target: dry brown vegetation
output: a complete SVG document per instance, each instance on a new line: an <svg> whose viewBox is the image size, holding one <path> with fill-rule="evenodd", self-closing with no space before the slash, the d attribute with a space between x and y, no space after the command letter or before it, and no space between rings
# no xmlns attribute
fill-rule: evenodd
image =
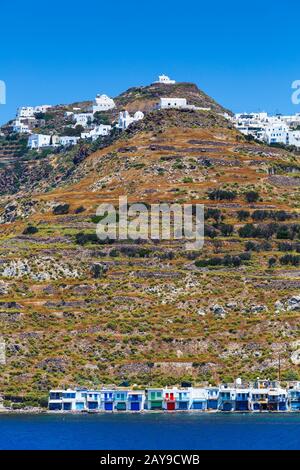
<svg viewBox="0 0 300 470"><path fill-rule="evenodd" d="M248 239L239 236L239 229L246 224L270 224L274 220L253 221L252 214L258 210L292 213L292 219L278 222L279 226L297 223L300 190L297 184L299 157L282 150L248 142L233 129L217 126L203 128L183 125L169 127L165 124L158 132L143 130L134 132L87 157L63 184L49 192L29 195L35 206L29 213L1 226L0 251L3 288L0 297L0 321L2 334L7 344L7 365L1 366L0 391L4 394L42 396L50 387L73 385L98 386L103 383L120 383L125 380L145 385L151 383L175 383L185 379L214 382L239 375L247 377L276 376L279 354L283 372L298 375L298 368L289 359L299 340L299 311L276 311L275 302L279 300L284 303L300 290L300 266L282 264L279 259L287 253L280 251L279 243L286 242L293 244L287 252L297 256L297 233L292 240L279 239L276 235L250 239L260 248L248 250L252 257L238 266L225 265L198 267L196 261L245 254ZM214 237L208 235L203 251L188 253L182 241L98 244L91 241L81 245L76 242L77 233L91 234L96 231L92 218L100 202L117 203L119 195L128 195L129 202L170 202L203 203L208 208L219 209L223 224L231 225L233 231L228 236L220 231L220 223L210 217L206 221L207 226L218 230ZM209 192L216 188L237 193L233 200L209 200ZM53 207L58 204L69 204L68 214L53 215ZM21 193L18 199L10 197L4 200L3 207L16 201L21 207L27 195ZM38 228L38 232L31 235L22 235L29 223ZM258 192L259 199L252 203L246 201L248 191ZM225 310L225 316L218 316L212 309L216 304ZM3 269L15 266L14 276L3 275ZM246 220L240 220L237 213L242 210L250 212ZM100 273L95 277L94 264L100 265ZM271 176L285 176L276 184ZM85 211L75 213L81 205Z"/></svg>

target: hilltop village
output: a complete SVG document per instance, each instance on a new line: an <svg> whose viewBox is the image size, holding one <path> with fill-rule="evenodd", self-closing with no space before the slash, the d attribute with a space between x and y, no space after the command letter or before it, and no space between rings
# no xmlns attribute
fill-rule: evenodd
<svg viewBox="0 0 300 470"><path fill-rule="evenodd" d="M260 113L242 113L236 114L231 119L236 128L242 133L247 136L251 136L259 141L265 142L270 145L282 145L300 148L300 113L293 115L283 115L279 114L274 116L269 115L265 112Z"/></svg>
<svg viewBox="0 0 300 470"><path fill-rule="evenodd" d="M28 135L27 147L32 150L68 147L75 145L80 141L95 141L108 135L114 130L125 131L131 124L144 119L145 115L142 111L138 110L131 115L127 109L121 110L111 123L106 116L116 108L115 100L104 94L97 94L93 103L85 106L75 106L64 111L63 117L65 121L64 131L57 135L55 127L46 134L41 130L47 127L47 121L51 115L51 111L57 108L50 105L24 106L18 108L16 117L6 129L6 134L13 134ZM220 114L231 122L242 134L270 145L280 145L300 148L300 114L290 115L279 115L272 116L265 112L257 113L240 113L233 115L226 112ZM173 109L210 111L211 107L200 107L188 103L186 98L180 97L161 97L158 102L153 105L153 110ZM175 85L176 81L171 79L166 75L160 75L152 85Z"/></svg>
<svg viewBox="0 0 300 470"><path fill-rule="evenodd" d="M51 114L52 105L29 106L25 106L18 108L16 118L8 129L8 133L26 134L29 136L27 146L32 150L37 150L54 147L69 147L75 145L81 140L94 141L111 133L113 128L123 131L127 129L131 124L143 119L145 114L141 111L137 111L132 115L125 109L119 112L118 119L111 124L104 124L102 121L106 122L105 113L114 110L116 106L115 101L105 94L98 94L91 106L81 107L74 107L70 110L64 111L64 116L66 123L64 130L67 135L57 135L53 132L46 134L39 132L38 129L44 127L47 121L47 115ZM210 108L203 108L188 104L186 98L163 97L153 106L153 110L168 109L210 110ZM176 81L170 79L167 75L162 75L152 84L165 85L174 85Z"/></svg>

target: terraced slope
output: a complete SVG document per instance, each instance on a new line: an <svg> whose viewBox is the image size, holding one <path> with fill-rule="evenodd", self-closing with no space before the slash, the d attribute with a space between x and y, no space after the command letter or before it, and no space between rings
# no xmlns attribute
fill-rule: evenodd
<svg viewBox="0 0 300 470"><path fill-rule="evenodd" d="M277 377L279 355L283 379L298 377L299 318L300 304L296 297L300 290L299 201L299 157L286 151L248 142L217 113L168 111L154 113L103 148L85 157L64 181L51 191L36 193L26 197L24 193L3 200L0 248L0 328L7 343L7 365L1 366L0 391L5 395L41 398L50 387L73 385L98 386L103 383L173 384L184 379L196 383L229 379L238 375L251 378L259 376ZM99 243L95 236L97 206L102 202L117 203L119 195L127 195L129 202L156 202L203 203L206 208L206 239L203 251L186 251L184 240Z"/></svg>

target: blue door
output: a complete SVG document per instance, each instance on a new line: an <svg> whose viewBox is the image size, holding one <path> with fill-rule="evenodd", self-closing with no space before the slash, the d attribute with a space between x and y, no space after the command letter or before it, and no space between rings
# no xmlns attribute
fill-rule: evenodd
<svg viewBox="0 0 300 470"><path fill-rule="evenodd" d="M207 405L208 409L211 409L216 410L218 407L218 401L215 399L211 399L207 401L209 402L208 403Z"/></svg>
<svg viewBox="0 0 300 470"><path fill-rule="evenodd" d="M91 411L92 410L98 409L98 403L96 402L88 402L88 407Z"/></svg>
<svg viewBox="0 0 300 470"><path fill-rule="evenodd" d="M105 405L105 410L108 411L113 411L113 403L111 402L106 402Z"/></svg>
<svg viewBox="0 0 300 470"><path fill-rule="evenodd" d="M232 404L230 403L224 403L223 406L223 411L232 411Z"/></svg>
<svg viewBox="0 0 300 470"><path fill-rule="evenodd" d="M131 405L131 411L140 411L140 406L139 402L132 402Z"/></svg>
<svg viewBox="0 0 300 470"><path fill-rule="evenodd" d="M84 408L84 402L77 402L76 405L76 410L83 410Z"/></svg>
<svg viewBox="0 0 300 470"><path fill-rule="evenodd" d="M49 406L49 410L62 410L62 404L60 403L50 403Z"/></svg>
<svg viewBox="0 0 300 470"><path fill-rule="evenodd" d="M71 409L71 403L64 403L63 406L63 410L68 411L72 410Z"/></svg>
<svg viewBox="0 0 300 470"><path fill-rule="evenodd" d="M248 402L246 401L237 401L236 404L236 411L247 411L248 409Z"/></svg>
<svg viewBox="0 0 300 470"><path fill-rule="evenodd" d="M203 403L201 402L194 402L192 408L193 406L193 410L194 409L202 410L203 408Z"/></svg>
<svg viewBox="0 0 300 470"><path fill-rule="evenodd" d="M179 402L179 410L187 410L188 408L188 402Z"/></svg>

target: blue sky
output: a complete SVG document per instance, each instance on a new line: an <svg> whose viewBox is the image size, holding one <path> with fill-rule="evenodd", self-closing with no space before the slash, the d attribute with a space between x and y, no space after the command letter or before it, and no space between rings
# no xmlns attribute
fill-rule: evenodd
<svg viewBox="0 0 300 470"><path fill-rule="evenodd" d="M57 104L93 98L98 91L114 96L131 86L149 84L160 73L167 73L178 81L192 81L223 105L235 111L265 110L271 112L300 112L300 107L291 104L291 83L300 78L299 37L300 2L296 0L287 0L283 3L269 0L236 1L164 0L139 1L135 0L104 2L100 0L91 0L85 3L66 0L54 0L50 3L33 0L22 1L17 0L0 5L0 79L7 83L7 105L0 105L0 124L14 116L16 107L20 105Z"/></svg>

